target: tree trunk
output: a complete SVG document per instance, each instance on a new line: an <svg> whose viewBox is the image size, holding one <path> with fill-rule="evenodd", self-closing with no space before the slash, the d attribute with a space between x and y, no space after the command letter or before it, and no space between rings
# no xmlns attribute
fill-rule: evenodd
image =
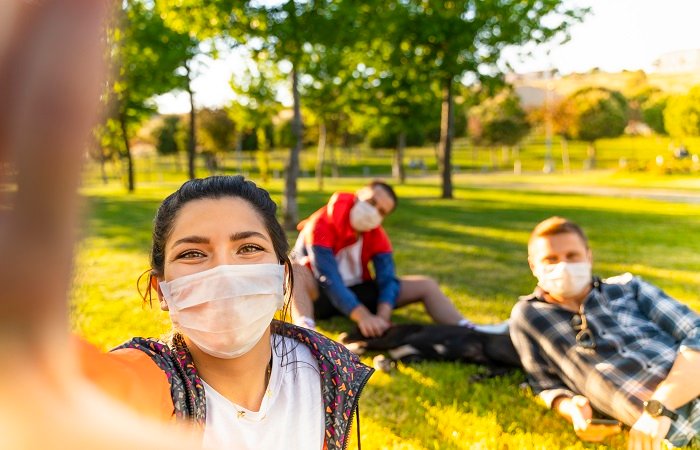
<svg viewBox="0 0 700 450"><path fill-rule="evenodd" d="M283 198L283 222L285 227L289 230L293 230L298 222L297 187L297 182L299 171L299 155L302 144L302 121L300 107L300 96L299 92L297 67L295 66L291 71L294 114L292 124L292 130L295 137L295 143L291 150L286 172L285 192Z"/></svg>
<svg viewBox="0 0 700 450"><path fill-rule="evenodd" d="M451 77L443 81L442 90L442 100L441 123L439 160L442 184L442 193L441 197L448 199L453 198L452 173L451 156L454 130L452 87L453 81Z"/></svg>
<svg viewBox="0 0 700 450"><path fill-rule="evenodd" d="M562 137L560 141L561 148L562 152L562 166L565 173L570 173L570 161L568 149L568 143L567 139Z"/></svg>
<svg viewBox="0 0 700 450"><path fill-rule="evenodd" d="M196 178L195 166L196 144L196 127L195 118L196 114L195 109L193 93L191 87L191 72L188 64L184 64L187 72L187 83L186 90L189 96L190 104L190 124L187 149L188 157L188 176L190 180Z"/></svg>
<svg viewBox="0 0 700 450"><path fill-rule="evenodd" d="M242 151L242 142L243 138L242 133L238 133L236 137L235 149L237 169L237 174L243 174Z"/></svg>
<svg viewBox="0 0 700 450"><path fill-rule="evenodd" d="M394 159L392 169L392 173L393 177L397 180L399 184L404 184L406 176L405 177L404 155L406 143L406 135L405 131L401 131L398 136L397 143L397 147L394 155Z"/></svg>
<svg viewBox="0 0 700 450"><path fill-rule="evenodd" d="M129 140L127 129L126 119L123 114L119 114L119 122L120 124L127 163L128 178L127 187L129 193L134 192L135 188L134 171L134 167Z"/></svg>
<svg viewBox="0 0 700 450"><path fill-rule="evenodd" d="M102 148L100 148L100 170L102 181L104 185L108 184L108 179L105 166L106 162L106 157Z"/></svg>
<svg viewBox="0 0 700 450"><path fill-rule="evenodd" d="M595 147L594 142L589 142L587 149L587 158L585 164L585 169L590 170L590 169L594 169L596 165L596 151Z"/></svg>
<svg viewBox="0 0 700 450"><path fill-rule="evenodd" d="M513 168L514 174L519 175L521 175L522 171L522 164L520 158L520 151L519 146L516 145L513 149L513 161L514 159Z"/></svg>
<svg viewBox="0 0 700 450"><path fill-rule="evenodd" d="M510 148L507 146L502 146L501 149L501 167L503 167L508 166L510 162L509 158L510 154Z"/></svg>
<svg viewBox="0 0 700 450"><path fill-rule="evenodd" d="M331 164L331 176L334 178L338 178L339 176L338 159L338 150L337 146L331 144L330 148L330 152L331 156L330 160Z"/></svg>
<svg viewBox="0 0 700 450"><path fill-rule="evenodd" d="M269 179L270 166L269 159L268 142L265 127L261 126L256 129L256 133L258 150L258 164L260 172L260 176L263 182L264 183L268 183Z"/></svg>
<svg viewBox="0 0 700 450"><path fill-rule="evenodd" d="M326 142L327 138L325 122L321 121L319 123L319 136L317 152L316 172L317 186L319 191L323 190L324 176L323 172L325 159L326 147Z"/></svg>

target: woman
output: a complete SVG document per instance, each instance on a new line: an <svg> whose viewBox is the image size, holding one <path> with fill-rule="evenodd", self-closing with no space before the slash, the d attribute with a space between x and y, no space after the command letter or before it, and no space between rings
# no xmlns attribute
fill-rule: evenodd
<svg viewBox="0 0 700 450"><path fill-rule="evenodd" d="M348 432L359 394L372 372L343 347L314 332L272 319L275 312L283 307L285 294L291 294L292 280L286 236L275 216L276 206L267 192L241 177L219 176L189 181L163 201L155 217L149 289L144 299L150 300L150 292L157 292L161 308L169 312L175 331L168 343L136 337L107 355L132 370L141 385L126 393L119 385L124 381L105 381L104 370L86 367L87 372L116 396L133 398L133 407L155 416L174 416L203 426L203 447L250 449L256 448L340 449L347 445Z"/></svg>

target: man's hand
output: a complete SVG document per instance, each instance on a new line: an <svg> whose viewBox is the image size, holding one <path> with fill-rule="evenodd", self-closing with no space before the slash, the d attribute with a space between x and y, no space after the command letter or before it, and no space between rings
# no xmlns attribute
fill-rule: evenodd
<svg viewBox="0 0 700 450"><path fill-rule="evenodd" d="M616 425L591 424L588 420L592 418L592 409L589 401L585 396L577 395L571 398L564 397L553 406L559 413L572 422L574 430L579 439L589 442L599 442L621 431L620 426Z"/></svg>
<svg viewBox="0 0 700 450"><path fill-rule="evenodd" d="M381 317L373 314L363 305L359 305L350 313L350 318L357 323L357 325L362 335L369 338L381 336L391 324L388 321Z"/></svg>
<svg viewBox="0 0 700 450"><path fill-rule="evenodd" d="M660 450L662 441L670 429L671 419L665 416L653 417L644 412L635 423L631 429L629 435L628 450Z"/></svg>
<svg viewBox="0 0 700 450"><path fill-rule="evenodd" d="M377 309L377 316L383 319L391 325L391 318L393 311L393 309L391 305L385 302L379 302Z"/></svg>
<svg viewBox="0 0 700 450"><path fill-rule="evenodd" d="M371 338L381 336L390 326L389 322L378 316L374 315L370 313L370 315L364 318L357 323L359 329L363 336Z"/></svg>
<svg viewBox="0 0 700 450"><path fill-rule="evenodd" d="M573 423L574 429L578 434L578 430L585 430L588 426L587 420L592 418L592 409L589 400L585 397L581 395L577 395L571 398L565 398L560 401L557 408L560 413L566 417Z"/></svg>

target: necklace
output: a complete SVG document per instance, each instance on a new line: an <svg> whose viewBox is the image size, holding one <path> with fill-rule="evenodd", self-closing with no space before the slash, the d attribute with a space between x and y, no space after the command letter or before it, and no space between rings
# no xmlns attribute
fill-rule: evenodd
<svg viewBox="0 0 700 450"><path fill-rule="evenodd" d="M267 365L264 379L265 391L265 396L271 395L271 392L269 388L269 383L271 375L272 366L273 360L272 355L271 355ZM239 409L238 405L232 403L237 412L237 417L240 419L245 417L247 411Z"/></svg>

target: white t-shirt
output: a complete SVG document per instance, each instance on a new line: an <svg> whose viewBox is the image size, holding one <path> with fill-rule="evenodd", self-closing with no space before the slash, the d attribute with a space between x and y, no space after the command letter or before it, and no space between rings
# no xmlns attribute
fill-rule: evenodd
<svg viewBox="0 0 700 450"><path fill-rule="evenodd" d="M271 336L273 361L269 384L259 411L254 412L232 403L203 381L206 398L206 422L202 447L207 448L246 450L276 449L305 450L322 449L324 438L324 416L318 364L306 346L292 339ZM285 348L288 354L282 359ZM278 344L276 349L273 347L276 339ZM280 342L284 338L284 348Z"/></svg>

